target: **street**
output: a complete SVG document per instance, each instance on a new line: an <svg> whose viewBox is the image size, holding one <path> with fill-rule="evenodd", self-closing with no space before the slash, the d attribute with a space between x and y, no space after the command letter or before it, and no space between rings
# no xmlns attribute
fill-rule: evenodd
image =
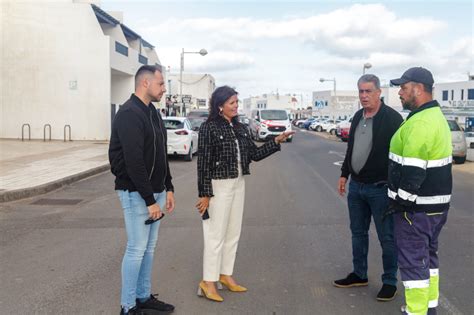
<svg viewBox="0 0 474 315"><path fill-rule="evenodd" d="M292 143L282 144L282 151L260 162L251 164L251 175L246 177L246 196L244 220L234 275L250 291L240 294L223 291L224 303L214 303L196 296L197 287L202 275L202 231L201 220L194 206L197 200L196 156L191 163L178 158L170 158L177 205L174 213L163 218L154 262L153 293L160 293L159 298L176 306L176 314L398 314L403 301L403 286L399 281L397 298L390 302L378 302L374 299L381 286L380 276L382 272L381 252L373 224L371 228L369 259L369 287L342 289L333 287L332 281L346 276L352 269L351 242L346 200L337 193L336 184L340 174L340 165L345 153L346 143L324 139L312 133L298 131ZM118 314L120 310L120 268L126 240L120 204L113 187L113 176L106 172L70 185L48 194L14 202L0 204L0 314ZM473 212L474 196L472 174L458 171L454 165L453 199L448 221L440 237L440 262L441 294L438 314L472 314L473 304Z"/></svg>

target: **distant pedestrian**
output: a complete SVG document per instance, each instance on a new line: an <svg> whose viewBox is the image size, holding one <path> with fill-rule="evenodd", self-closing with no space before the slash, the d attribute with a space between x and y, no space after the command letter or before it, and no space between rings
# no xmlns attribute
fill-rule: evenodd
<svg viewBox="0 0 474 315"><path fill-rule="evenodd" d="M118 112L113 122L109 151L109 158L112 173L116 176L115 185L124 213L125 225L127 236L127 244L122 263L122 273L121 314L141 314L145 310L152 310L172 312L175 307L157 299L155 295L151 295L151 278L154 252L157 241L160 220L163 216L162 210L166 208L169 214L173 211L175 204L172 181L167 156L167 133L160 115L152 103L160 100L166 90L160 68L147 65L140 67L135 76L135 92L123 105Z"/></svg>
<svg viewBox="0 0 474 315"><path fill-rule="evenodd" d="M363 108L355 113L351 124L347 149L338 186L339 193L343 196L346 191L346 182L350 176L348 203L352 244L353 270L346 278L334 281L334 286L344 288L368 285L368 262L369 238L368 234L372 217L374 221L379 241L382 248L382 259L384 272L381 278L383 284L377 296L378 301L389 301L395 297L397 290L397 260L393 232L393 219L381 220L388 206L387 185L389 144L393 135L399 127L403 120L399 113L382 102L381 97L380 81L377 76L370 74L364 74L358 81L359 98Z"/></svg>
<svg viewBox="0 0 474 315"><path fill-rule="evenodd" d="M439 281L438 238L442 228L446 222L451 198L452 186L452 149L450 129L437 101L432 98L432 90L434 82L431 72L421 67L407 69L400 79L391 80L392 85L400 85L399 95L404 108L411 111L405 122L392 138L390 146L389 181L390 213L394 213L395 235L401 276L405 289L406 307L401 307L404 314L435 314L439 296Z"/></svg>
<svg viewBox="0 0 474 315"><path fill-rule="evenodd" d="M204 248L203 259L203 279L198 286L198 294L210 300L220 302L224 299L217 293L215 283L222 284L233 292L246 292L246 288L237 284L233 277L234 264L241 230L244 206L245 184L244 175L249 175L249 164L253 161L259 161L280 150L280 144L295 132L285 132L258 148L252 140L247 126L238 121L238 93L233 89L227 86L217 88L213 93L210 102L210 113L207 121L201 125L199 133L198 158L198 185L199 199L196 206L203 219Z"/></svg>

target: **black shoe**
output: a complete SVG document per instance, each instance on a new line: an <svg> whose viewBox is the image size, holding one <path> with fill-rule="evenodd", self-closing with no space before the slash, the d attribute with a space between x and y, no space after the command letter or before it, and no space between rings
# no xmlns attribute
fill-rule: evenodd
<svg viewBox="0 0 474 315"><path fill-rule="evenodd" d="M337 287L344 288L362 286L367 286L368 284L368 279L363 279L358 276L354 273L350 273L346 278L334 281L333 285Z"/></svg>
<svg viewBox="0 0 474 315"><path fill-rule="evenodd" d="M124 314L133 315L141 315L144 313L139 310L138 311L136 306L132 307L134 308L129 309L127 313L126 314L124 310L122 307L120 314L121 315L126 315Z"/></svg>
<svg viewBox="0 0 474 315"><path fill-rule="evenodd" d="M144 302L140 302L138 298L136 301L138 310L154 310L159 311L165 313L171 313L173 312L175 307L172 305L159 300L156 298L157 294L155 295L151 294L149 299Z"/></svg>
<svg viewBox="0 0 474 315"><path fill-rule="evenodd" d="M397 291L397 287L392 285L384 284L383 285L377 296L377 300L380 301L390 301L394 299L396 295Z"/></svg>

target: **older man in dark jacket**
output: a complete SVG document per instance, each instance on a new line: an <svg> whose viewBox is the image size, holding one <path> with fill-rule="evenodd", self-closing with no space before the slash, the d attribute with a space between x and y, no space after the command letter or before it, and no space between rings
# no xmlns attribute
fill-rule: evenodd
<svg viewBox="0 0 474 315"><path fill-rule="evenodd" d="M368 233L370 226L371 218L373 218L378 236L383 252L382 256L384 272L382 279L383 285L377 296L378 301L389 301L395 297L397 290L397 258L393 232L393 218L382 219L388 205L387 184L389 147L391 138L399 127L403 119L398 112L384 104L380 98L381 92L379 79L375 75L365 74L358 80L359 98L363 108L355 113L351 126L347 150L338 185L339 194L344 195L347 178L352 177L349 185L348 204L352 237L353 271L346 278L334 281L336 287L351 287L368 285L367 271L368 267L367 259L369 246L368 241Z"/></svg>

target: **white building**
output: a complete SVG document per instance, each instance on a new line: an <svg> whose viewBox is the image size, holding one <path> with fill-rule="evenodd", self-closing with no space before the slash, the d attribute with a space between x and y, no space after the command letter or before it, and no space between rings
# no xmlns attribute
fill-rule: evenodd
<svg viewBox="0 0 474 315"><path fill-rule="evenodd" d="M183 73L182 86L182 93L186 108L186 113L191 109L202 109L208 108L210 98L216 87L215 78L209 74L195 74ZM179 113L181 112L181 103L179 99L180 91L180 74L170 73L167 76L167 85L168 95L172 103L172 107Z"/></svg>
<svg viewBox="0 0 474 315"><path fill-rule="evenodd" d="M313 116L333 118L334 119L344 119L352 116L355 111L357 111L359 104L358 92L356 91L342 90L334 92L334 90L327 90L325 91L317 91L313 92L312 97L313 110L312 113Z"/></svg>
<svg viewBox="0 0 474 315"><path fill-rule="evenodd" d="M289 94L283 95L278 94L280 93L272 94L265 94L258 96L252 96L243 99L243 107L242 112L249 117L250 117L252 110L257 109L282 109L290 111L296 110L298 105L298 100L293 96Z"/></svg>
<svg viewBox="0 0 474 315"><path fill-rule="evenodd" d="M97 7L98 1L57 0L49 2L21 1L0 1L0 12L2 44L0 59L1 75L1 117L0 138L21 138L23 124L31 125L31 139L42 139L45 125L50 124L52 139L63 139L65 126L69 126L73 140L106 140L110 138L111 122L119 105L129 98L134 89L134 75L142 64L161 65L153 46L124 24L121 13L108 13Z"/></svg>
<svg viewBox="0 0 474 315"><path fill-rule="evenodd" d="M446 116L451 119L456 119L464 128L465 121L467 117L474 117L474 78L470 75L468 80L460 82L438 83L434 85L434 92L433 90L434 97L440 104L443 111Z"/></svg>

